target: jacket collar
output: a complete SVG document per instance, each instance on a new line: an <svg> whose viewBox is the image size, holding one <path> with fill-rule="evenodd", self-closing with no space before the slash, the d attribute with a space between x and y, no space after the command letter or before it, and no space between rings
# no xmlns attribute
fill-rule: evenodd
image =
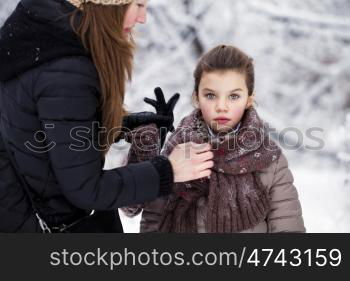
<svg viewBox="0 0 350 281"><path fill-rule="evenodd" d="M4 82L14 78L26 71L52 60L66 56L90 56L84 48L78 37L71 28L69 17L72 11L76 8L65 0L22 0L7 20L0 30L0 81Z"/></svg>
<svg viewBox="0 0 350 281"><path fill-rule="evenodd" d="M236 127L232 129L228 132L226 133L231 136L232 135L233 135L238 132L239 129L241 125L241 123L238 123ZM207 124L206 123L209 134L213 137L215 137L218 135L210 128L211 127Z"/></svg>

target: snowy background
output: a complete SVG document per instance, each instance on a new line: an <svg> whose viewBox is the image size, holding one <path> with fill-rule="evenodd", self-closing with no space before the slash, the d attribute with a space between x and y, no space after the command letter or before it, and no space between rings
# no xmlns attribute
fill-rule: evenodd
<svg viewBox="0 0 350 281"><path fill-rule="evenodd" d="M134 78L128 89L126 104L131 111L152 110L142 100L144 96L153 97L153 88L160 85L168 98L175 92L181 93L181 98L175 110L175 125L192 110L191 99L193 84L192 73L199 57L202 53L221 43L234 44L254 58L256 69L256 91L259 113L277 132L275 136L287 155L299 194L307 232L350 232L350 39L350 0L156 0L150 0L149 5L148 21L146 25L138 27L135 38L138 45ZM127 150L120 150L123 146L119 145L109 152L106 169L122 165ZM1 24L19 0L0 0L0 24ZM138 232L140 216L131 220L122 216L125 232ZM310 131L313 127L315 132L310 137Z"/></svg>

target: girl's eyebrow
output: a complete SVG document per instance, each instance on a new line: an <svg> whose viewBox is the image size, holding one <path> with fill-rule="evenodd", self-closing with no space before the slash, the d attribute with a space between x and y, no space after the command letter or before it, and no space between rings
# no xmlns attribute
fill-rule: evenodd
<svg viewBox="0 0 350 281"><path fill-rule="evenodd" d="M232 89L231 94L232 92L243 91L241 88L238 88L233 90Z"/></svg>
<svg viewBox="0 0 350 281"><path fill-rule="evenodd" d="M205 91L216 92L214 90L207 88L205 88L201 90Z"/></svg>
<svg viewBox="0 0 350 281"><path fill-rule="evenodd" d="M243 90L240 88L235 89L228 92L232 93L240 91L242 92ZM207 91L214 92L216 91L209 88L203 88L202 91Z"/></svg>

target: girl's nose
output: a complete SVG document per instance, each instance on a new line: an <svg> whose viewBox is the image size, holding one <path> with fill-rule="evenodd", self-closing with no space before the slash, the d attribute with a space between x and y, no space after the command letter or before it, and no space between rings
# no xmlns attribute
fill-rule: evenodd
<svg viewBox="0 0 350 281"><path fill-rule="evenodd" d="M218 101L218 103L216 105L216 111L220 112L223 111L227 111L228 109L227 105L225 101Z"/></svg>

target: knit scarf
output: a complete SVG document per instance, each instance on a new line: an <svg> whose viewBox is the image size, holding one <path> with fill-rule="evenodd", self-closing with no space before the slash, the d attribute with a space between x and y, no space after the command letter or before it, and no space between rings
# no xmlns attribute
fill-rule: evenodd
<svg viewBox="0 0 350 281"><path fill-rule="evenodd" d="M184 143L191 141L198 143L212 143L212 150L214 154L214 165L210 178L206 178L183 183L174 183L174 193L168 199L159 227L160 232L191 233L197 233L197 200L203 196L208 198L208 205L205 223L207 233L230 233L239 232L254 227L266 218L269 208L269 198L266 187L261 183L259 171L270 166L281 154L281 150L269 137L266 130L266 125L259 117L255 109L251 106L243 115L238 132L233 131L224 135L218 134L215 138L208 132L208 128L199 109L195 109L192 113L181 121L178 127L168 140L162 154L168 156L177 144Z"/></svg>

